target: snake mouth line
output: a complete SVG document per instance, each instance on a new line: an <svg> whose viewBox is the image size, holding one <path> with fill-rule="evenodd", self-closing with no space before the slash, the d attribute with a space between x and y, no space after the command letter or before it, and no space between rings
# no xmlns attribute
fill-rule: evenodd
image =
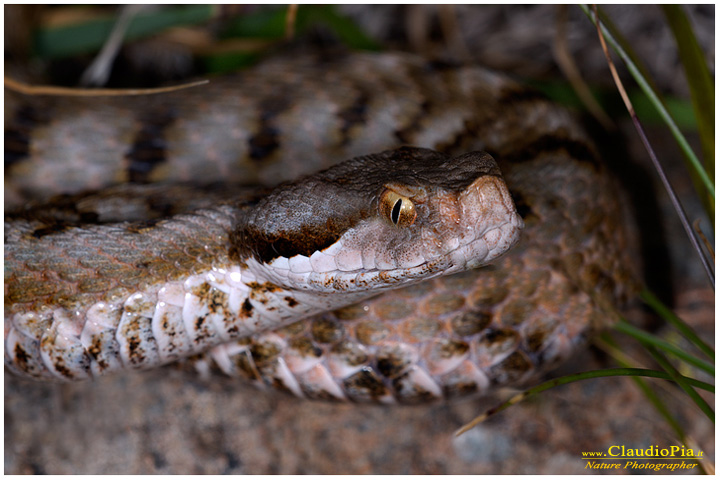
<svg viewBox="0 0 720 480"><path fill-rule="evenodd" d="M260 271L272 281L290 286L295 289L332 293L337 291L352 292L382 290L395 287L399 284L410 284L429 278L454 273L471 268L475 268L488 264L503 254L519 240L522 221L516 216L504 224L488 229L482 236L463 243L457 238L458 245L450 251L431 259L412 265L402 265L389 268L360 268L349 270L316 271L310 258L298 255L289 259L280 256L268 264L254 263L252 270ZM341 248L338 241L337 249Z"/></svg>

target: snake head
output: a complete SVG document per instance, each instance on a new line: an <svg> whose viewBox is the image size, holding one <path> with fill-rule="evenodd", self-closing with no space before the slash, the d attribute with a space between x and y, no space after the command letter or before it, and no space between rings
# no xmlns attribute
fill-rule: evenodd
<svg viewBox="0 0 720 480"><path fill-rule="evenodd" d="M248 211L238 223L231 237L233 248L231 255L235 260L252 266L253 273L290 288L328 292L375 292L407 285L436 276L454 273L487 264L504 253L517 242L523 225L495 161L485 152L472 152L454 158L428 149L404 147L399 149L353 159L295 183L282 185Z"/></svg>

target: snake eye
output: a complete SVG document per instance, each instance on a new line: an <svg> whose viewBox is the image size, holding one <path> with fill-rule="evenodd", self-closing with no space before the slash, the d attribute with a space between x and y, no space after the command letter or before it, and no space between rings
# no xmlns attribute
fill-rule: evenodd
<svg viewBox="0 0 720 480"><path fill-rule="evenodd" d="M391 190L385 190L380 197L379 209L381 214L393 224L402 227L408 226L413 224L416 218L417 214L414 203L407 197L401 195Z"/></svg>

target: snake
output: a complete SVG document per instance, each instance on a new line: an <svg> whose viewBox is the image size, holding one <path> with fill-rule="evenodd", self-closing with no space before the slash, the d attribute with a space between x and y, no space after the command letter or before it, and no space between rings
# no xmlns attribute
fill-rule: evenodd
<svg viewBox="0 0 720 480"><path fill-rule="evenodd" d="M572 113L503 75L477 66L444 64L401 52L376 53L280 55L236 74L212 79L208 86L143 97L74 98L24 95L5 90L5 365L10 372L44 381L71 381L95 378L122 369L148 369L186 358L202 371L216 370L308 398L358 402L415 403L487 393L502 387L522 384L569 358L593 333L613 322L615 309L628 302L638 285L635 227L618 184Z"/></svg>

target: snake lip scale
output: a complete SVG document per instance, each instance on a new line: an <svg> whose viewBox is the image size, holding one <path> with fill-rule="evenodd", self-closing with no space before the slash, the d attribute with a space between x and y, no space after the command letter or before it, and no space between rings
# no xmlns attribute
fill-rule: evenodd
<svg viewBox="0 0 720 480"><path fill-rule="evenodd" d="M415 403L488 392L500 386L518 385L563 361L594 332L612 321L611 311L622 306L638 287L636 233L616 183L573 115L500 74L475 66L437 65L408 54L355 54L335 59L310 55L278 56L234 76L214 79L210 86L143 98L93 100L6 94L6 150L5 205L13 211L5 216L5 365L11 371L40 380L81 380L126 368L145 369L191 356L195 369L214 369L309 398L390 403ZM231 187L235 183L259 185L264 193ZM213 187L195 188L182 184L202 178Z"/></svg>

